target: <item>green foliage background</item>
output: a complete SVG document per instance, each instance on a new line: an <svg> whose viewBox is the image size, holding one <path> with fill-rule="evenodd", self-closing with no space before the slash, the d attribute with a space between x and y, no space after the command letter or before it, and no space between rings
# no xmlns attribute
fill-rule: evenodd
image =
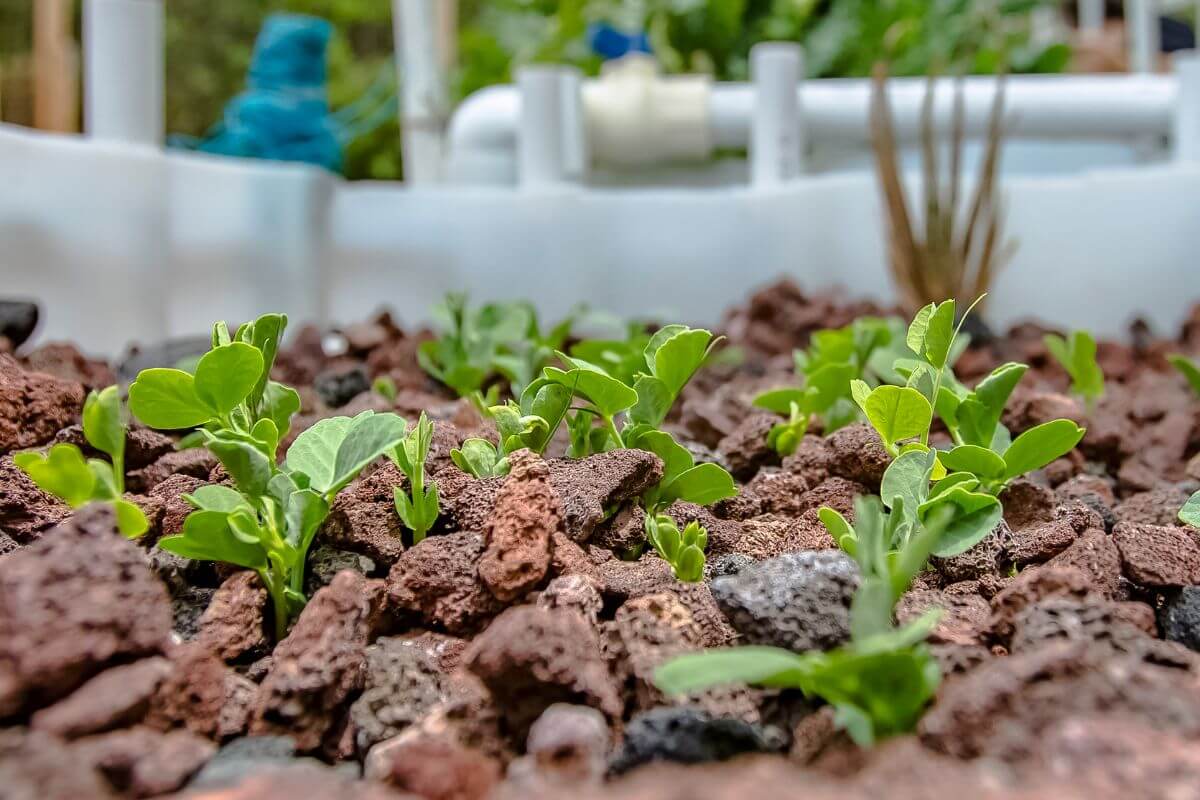
<svg viewBox="0 0 1200 800"><path fill-rule="evenodd" d="M1070 56L1065 44L1033 44L1029 11L1040 5L1059 5L1053 0L560 0L461 0L458 69L452 84L455 100L487 85L511 80L513 67L540 60L573 63L593 75L601 64L587 47L586 32L591 21L608 21L627 28L647 28L656 53L668 71L702 71L724 79L746 79L750 45L765 38L804 42L810 76L858 76L867 74L876 59L887 56L896 74L917 75L929 70L991 72L1004 62L1017 72L1061 71ZM328 18L336 27L329 63L331 101L336 108L354 100L391 67L393 43L390 0L167 0L167 131L201 136L219 117L224 104L242 88L256 33L267 14L284 11ZM401 176L398 123L393 121L350 145L344 170L349 178L395 179ZM0 22L0 52L13 53L29 48L31 1L0 0L5 10Z"/></svg>

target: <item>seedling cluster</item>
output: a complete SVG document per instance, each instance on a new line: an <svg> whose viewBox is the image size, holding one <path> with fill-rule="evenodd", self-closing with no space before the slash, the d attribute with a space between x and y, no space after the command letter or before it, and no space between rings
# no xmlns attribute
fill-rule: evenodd
<svg viewBox="0 0 1200 800"><path fill-rule="evenodd" d="M1103 372L1096 359L1097 347L1095 340L1088 331L1076 330L1065 338L1051 333L1044 337L1044 343L1051 354L1072 379L1071 390L1083 400L1090 411L1104 394L1104 377Z"/></svg>

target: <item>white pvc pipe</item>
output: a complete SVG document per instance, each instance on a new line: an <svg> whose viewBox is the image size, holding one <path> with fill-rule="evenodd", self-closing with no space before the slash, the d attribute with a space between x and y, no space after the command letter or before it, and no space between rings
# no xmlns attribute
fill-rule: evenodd
<svg viewBox="0 0 1200 800"><path fill-rule="evenodd" d="M1124 10L1129 54L1129 71L1137 73L1151 73L1156 72L1160 47L1160 35L1157 4L1156 0L1125 0Z"/></svg>
<svg viewBox="0 0 1200 800"><path fill-rule="evenodd" d="M83 0L84 100L85 132L99 139L157 146L163 142L164 118L164 11L162 0Z"/></svg>
<svg viewBox="0 0 1200 800"><path fill-rule="evenodd" d="M414 184L428 184L440 182L443 174L444 152L444 131L448 114L448 93L443 58L439 51L440 14L449 13L449 8L439 9L439 0L393 0L393 22L401 105L402 154L405 179Z"/></svg>
<svg viewBox="0 0 1200 800"><path fill-rule="evenodd" d="M520 97L517 148L518 177L520 185L527 188L542 188L567 183L567 172L564 158L563 131L564 124L562 70L557 66L535 65L518 69L516 77Z"/></svg>
<svg viewBox="0 0 1200 800"><path fill-rule="evenodd" d="M1178 98L1176 103L1172 137L1173 156L1177 162L1200 163L1200 53L1193 51L1189 53L1176 53L1174 59L1174 70L1179 82Z"/></svg>
<svg viewBox="0 0 1200 800"><path fill-rule="evenodd" d="M798 88L803 74L803 53L798 45L786 43L762 43L754 46L751 52L751 72L754 89L754 105L749 144L750 180L754 186L776 186L801 174L804 146Z"/></svg>
<svg viewBox="0 0 1200 800"><path fill-rule="evenodd" d="M1105 21L1105 0L1078 0L1078 27L1080 31L1091 34L1098 33L1103 29Z"/></svg>
<svg viewBox="0 0 1200 800"><path fill-rule="evenodd" d="M589 170L590 156L588 145L587 125L582 94L583 75L580 69L563 66L560 77L562 124L562 155L564 176L573 181L581 182L586 179Z"/></svg>

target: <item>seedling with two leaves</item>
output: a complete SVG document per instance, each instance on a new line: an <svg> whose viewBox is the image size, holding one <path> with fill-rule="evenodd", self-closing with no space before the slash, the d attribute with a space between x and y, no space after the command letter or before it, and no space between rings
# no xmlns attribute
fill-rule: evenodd
<svg viewBox="0 0 1200 800"><path fill-rule="evenodd" d="M387 452L390 458L408 479L410 489L407 493L399 486L394 489L394 500L398 515L403 523L413 532L413 544L419 543L436 521L439 513L439 502L437 484L431 482L426 489L425 466L432 440L433 426L423 412L416 426L409 431L399 446Z"/></svg>
<svg viewBox="0 0 1200 800"><path fill-rule="evenodd" d="M703 577L705 564L705 550L707 546L707 531L696 521L688 522L681 532L673 518L665 514L647 514L645 518L645 531L646 539L662 559L671 565L674 575L679 581L693 583L700 581Z"/></svg>
<svg viewBox="0 0 1200 800"><path fill-rule="evenodd" d="M892 320L864 317L841 329L828 329L813 333L808 351L795 352L796 373L803 377L803 386L798 388L781 388L759 394L754 400L755 405L786 417L786 421L776 424L768 434L768 445L781 455L789 455L794 452L813 418L820 417L826 435L859 419L859 411L848 389L854 380L864 380L874 384L881 380L872 365L876 355L886 351L896 334Z"/></svg>
<svg viewBox="0 0 1200 800"><path fill-rule="evenodd" d="M951 450L938 452L933 478L939 481L946 477L955 483L974 480L976 489L995 496L1013 479L1040 468L1069 452L1081 439L1085 431L1069 419L1054 420L1028 429L1014 440L1000 421L1004 406L1028 366L1010 362L995 369L970 391L955 378L949 363L962 322L955 323L955 305L953 300L921 308L908 330L906 344L918 357L898 360L894 368L907 379L905 386L883 385L873 389L862 380L851 382L851 392L888 452L895 458L907 451L928 451L929 435L935 409L955 444Z"/></svg>
<svg viewBox="0 0 1200 800"><path fill-rule="evenodd" d="M509 471L508 456L518 450L527 448L539 455L543 453L568 412L573 397L571 389L543 377L529 384L522 393L519 403L511 400L504 404L490 407L489 414L496 425L499 436L499 447L484 438L469 438L460 447L451 451L451 458L459 468L477 478L504 475Z"/></svg>
<svg viewBox="0 0 1200 800"><path fill-rule="evenodd" d="M94 458L86 459L78 447L64 443L54 445L46 454L35 452L16 453L13 457L14 463L31 478L40 489L58 498L72 508L78 508L91 502L104 502L112 506L120 533L130 538L139 537L148 530L148 522L143 512L136 504L124 499L126 423L117 386L111 386L100 391L92 391L86 399L82 415L82 426L85 439L90 446L108 456L109 462Z"/></svg>
<svg viewBox="0 0 1200 800"><path fill-rule="evenodd" d="M1043 340L1049 352L1070 376L1072 392L1083 399L1089 412L1093 409L1096 403L1104 394L1104 377L1103 372L1096 359L1097 347L1094 337L1087 331L1077 330L1070 333L1068 338L1048 333Z"/></svg>
<svg viewBox="0 0 1200 800"><path fill-rule="evenodd" d="M679 656L658 669L653 680L667 694L683 694L722 684L741 683L773 688L796 688L810 696L822 698L836 709L836 722L861 746L869 746L880 738L913 730L941 680L938 665L923 643L938 621L939 611L932 611L898 629L893 624L893 606L925 565L937 541L941 540L949 511L945 509L914 523L903 513L904 500L897 497L891 514L886 513L877 497L856 499L854 528L838 516L841 539L854 542L849 550L859 565L861 580L850 607L850 643L828 652L795 653L781 648L757 646L720 649Z"/></svg>

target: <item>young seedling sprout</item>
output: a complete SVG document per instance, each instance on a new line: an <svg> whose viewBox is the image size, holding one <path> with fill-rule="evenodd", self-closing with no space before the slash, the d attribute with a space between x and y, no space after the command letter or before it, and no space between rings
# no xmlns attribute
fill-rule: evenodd
<svg viewBox="0 0 1200 800"><path fill-rule="evenodd" d="M683 582L694 583L703 579L705 563L705 550L707 546L707 531L695 521L689 522L681 532L673 519L665 514L645 515L645 530L646 540L663 560L670 564L676 578Z"/></svg>
<svg viewBox="0 0 1200 800"><path fill-rule="evenodd" d="M417 425L409 431L399 446L388 453L390 457L409 480L409 493L405 493L402 487L395 487L394 494L395 507L401 520L413 533L413 544L421 542L438 517L439 505L437 485L431 481L426 489L425 466L431 444L433 427L423 412Z"/></svg>
<svg viewBox="0 0 1200 800"><path fill-rule="evenodd" d="M1072 379L1071 390L1084 401L1089 413L1094 410L1095 404L1104 394L1104 375L1096 359L1097 346L1094 338L1088 331L1075 330L1066 338L1053 334L1047 334L1044 338L1044 343L1051 354Z"/></svg>
<svg viewBox="0 0 1200 800"><path fill-rule="evenodd" d="M107 455L109 462L98 459L85 459L79 448L71 444L63 443L52 446L47 454L32 452L17 453L13 457L14 463L44 491L58 498L72 508L77 508L92 502L106 502L113 508L119 529L126 537L135 538L147 532L148 522L140 507L123 498L125 487L125 466L126 424L117 387L111 386L100 391L92 391L86 399L82 416L83 437L91 447Z"/></svg>

